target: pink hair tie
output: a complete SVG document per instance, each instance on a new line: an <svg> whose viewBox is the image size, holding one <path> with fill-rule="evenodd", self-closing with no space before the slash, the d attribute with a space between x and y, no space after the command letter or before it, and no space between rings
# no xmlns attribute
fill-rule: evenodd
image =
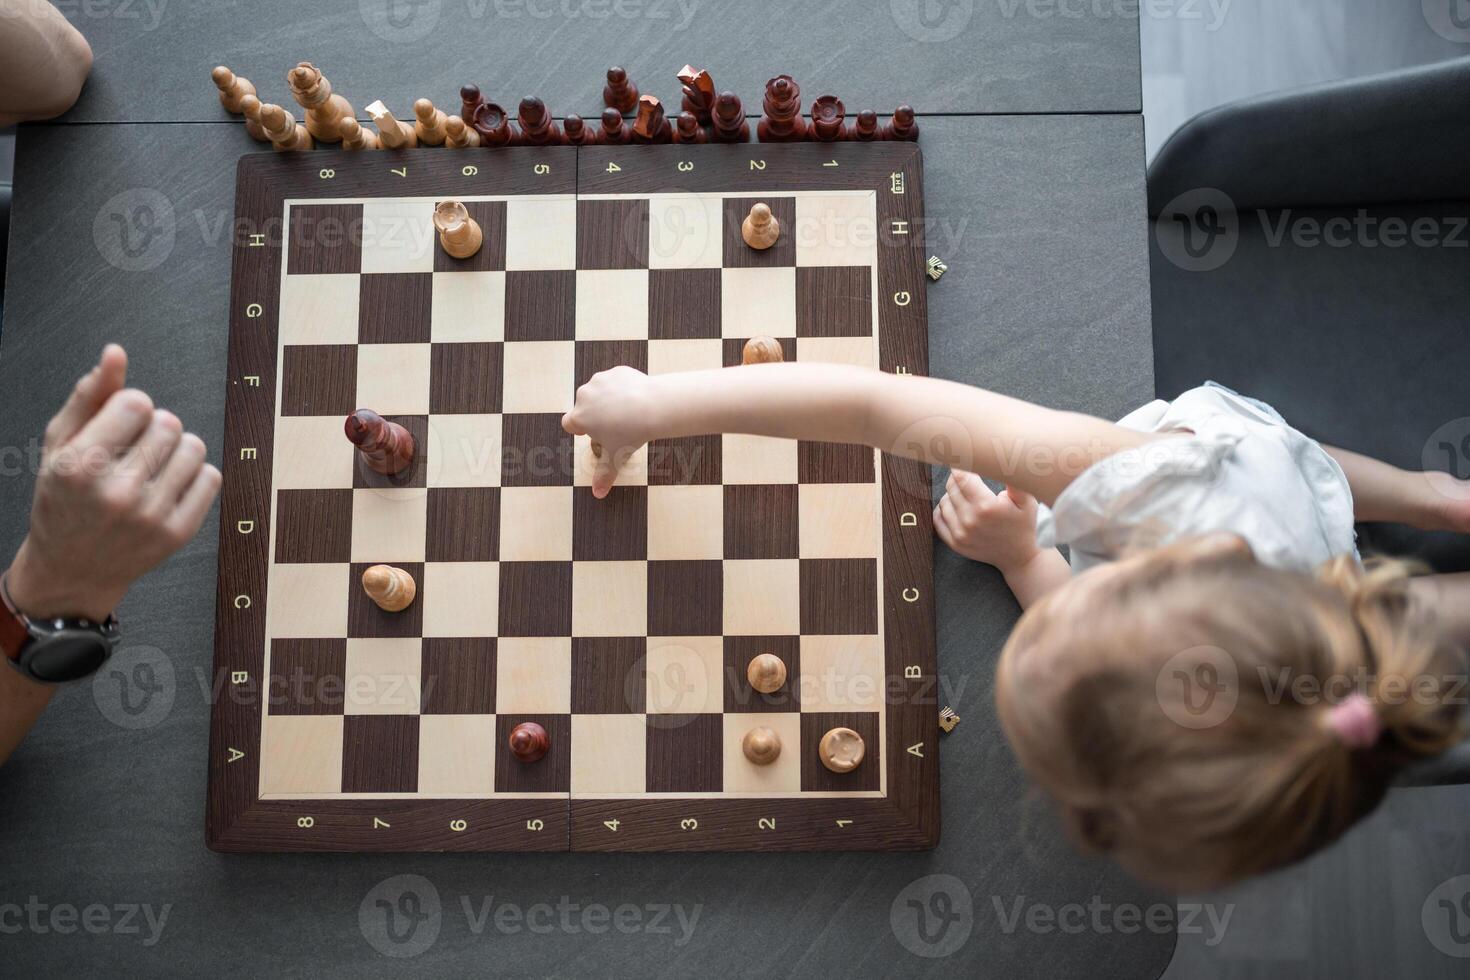
<svg viewBox="0 0 1470 980"><path fill-rule="evenodd" d="M1363 749L1371 747L1378 741L1382 731L1382 726L1372 702L1363 693L1354 692L1329 710L1329 723L1340 741L1350 749Z"/></svg>

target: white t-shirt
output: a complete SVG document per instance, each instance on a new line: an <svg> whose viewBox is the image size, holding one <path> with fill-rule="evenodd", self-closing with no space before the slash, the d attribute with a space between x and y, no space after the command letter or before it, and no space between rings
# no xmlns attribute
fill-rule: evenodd
<svg viewBox="0 0 1470 980"><path fill-rule="evenodd" d="M1181 538L1222 531L1238 534L1250 544L1258 561L1274 567L1307 571L1332 558L1356 552L1351 489L1341 468L1318 443L1292 428L1269 406L1212 383L1185 392L1171 403L1159 399L1123 417L1118 424L1137 431L1186 433L1120 452L1089 467L1072 482L1050 508L1040 508L1037 539L1041 546L1069 545L1074 573L1118 558L1130 549L1160 546Z"/></svg>

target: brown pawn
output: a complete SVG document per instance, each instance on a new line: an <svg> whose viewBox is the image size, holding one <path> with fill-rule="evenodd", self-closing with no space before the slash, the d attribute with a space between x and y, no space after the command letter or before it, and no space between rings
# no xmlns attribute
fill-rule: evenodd
<svg viewBox="0 0 1470 980"><path fill-rule="evenodd" d="M691 65L687 65L677 73L683 94L681 104L681 109L693 113L700 125L710 124L712 110L716 95L711 77L707 70L694 69Z"/></svg>
<svg viewBox="0 0 1470 980"><path fill-rule="evenodd" d="M782 746L779 735L770 728L759 726L748 731L742 739L742 752L751 763L760 766L770 765L779 758Z"/></svg>
<svg viewBox="0 0 1470 980"><path fill-rule="evenodd" d="M392 566L379 564L371 566L364 571L361 580L365 592L379 607L388 612L400 612L412 604L416 596L416 583L408 571Z"/></svg>
<svg viewBox="0 0 1470 980"><path fill-rule="evenodd" d="M743 143L749 141L750 132L741 101L732 91L721 92L717 97L712 111L713 141L727 143Z"/></svg>
<svg viewBox="0 0 1470 980"><path fill-rule="evenodd" d="M634 110L638 103L640 94L638 89L628 77L624 69L615 66L607 70L607 83L603 91L603 100L605 105L616 109L621 113L625 114Z"/></svg>
<svg viewBox="0 0 1470 980"><path fill-rule="evenodd" d="M293 115L282 107L275 104L262 104L259 110L259 120L265 134L277 151L308 150L313 146L312 139L305 126L297 123Z"/></svg>
<svg viewBox="0 0 1470 980"><path fill-rule="evenodd" d="M269 139L260 120L261 102L255 94L246 94L241 97L241 113L244 118L244 124L248 135L259 141L265 141Z"/></svg>
<svg viewBox="0 0 1470 980"><path fill-rule="evenodd" d="M877 114L871 110L860 111L850 132L850 139L860 141L875 141L881 138Z"/></svg>
<svg viewBox="0 0 1470 980"><path fill-rule="evenodd" d="M758 250L764 250L774 245L780 234L780 225L767 204L759 202L752 206L751 211L742 223L742 236L747 245Z"/></svg>
<svg viewBox="0 0 1470 980"><path fill-rule="evenodd" d="M463 118L456 115L451 115L446 117L444 124L445 136L445 141L444 145L448 148L471 148L479 146L479 136L477 132L467 126Z"/></svg>
<svg viewBox="0 0 1470 980"><path fill-rule="evenodd" d="M700 125L694 113L686 110L679 114L672 136L673 143L689 144L701 144L706 142L708 137L705 131Z"/></svg>
<svg viewBox="0 0 1470 980"><path fill-rule="evenodd" d="M462 105L460 114L462 119L467 123L472 123L478 109L485 101L477 86L470 83L461 87L460 93Z"/></svg>
<svg viewBox="0 0 1470 980"><path fill-rule="evenodd" d="M865 746L862 737L854 730L844 727L830 729L819 742L818 752L820 760L827 769L835 773L845 773L854 770L863 760L865 753Z"/></svg>
<svg viewBox="0 0 1470 980"><path fill-rule="evenodd" d="M481 247L483 240L483 232L480 225L470 216L464 204L458 201L448 200L437 203L432 220L439 233L440 244L449 255L457 259L464 259L474 255Z"/></svg>
<svg viewBox="0 0 1470 980"><path fill-rule="evenodd" d="M595 131L588 129L580 116L573 113L568 113L563 122L563 133L565 141L568 145L589 145L595 141Z"/></svg>
<svg viewBox="0 0 1470 980"><path fill-rule="evenodd" d="M384 149L400 149L416 147L418 142L416 133L412 125L396 119L380 99L364 107L379 131L379 142Z"/></svg>
<svg viewBox="0 0 1470 980"><path fill-rule="evenodd" d="M779 363L784 361L784 351L780 343L774 338L766 336L751 337L742 347L742 365L746 365L766 363Z"/></svg>
<svg viewBox="0 0 1470 980"><path fill-rule="evenodd" d="M639 99L637 116L632 128L632 142L646 144L668 143L672 141L672 126L665 117L661 102L655 96L645 95Z"/></svg>
<svg viewBox="0 0 1470 980"><path fill-rule="evenodd" d="M608 107L603 112L601 118L601 129L597 136L597 143L609 145L620 145L627 142L628 136L623 117L616 107Z"/></svg>
<svg viewBox="0 0 1470 980"><path fill-rule="evenodd" d="M495 103L483 102L478 108L473 121L466 119L478 134L481 146L506 146L511 144L514 137L509 118L502 107Z"/></svg>
<svg viewBox="0 0 1470 980"><path fill-rule="evenodd" d="M801 114L799 85L788 75L781 75L768 81L763 103L764 116L757 125L757 139L762 142L789 142L800 141L806 138L806 123Z"/></svg>
<svg viewBox="0 0 1470 980"><path fill-rule="evenodd" d="M347 438L358 448L361 459L370 469L387 476L394 476L408 469L412 463L415 451L414 437L400 424L383 419L378 413L367 409L360 409L345 418L344 429Z"/></svg>
<svg viewBox="0 0 1470 980"><path fill-rule="evenodd" d="M222 105L228 112L238 114L242 113L241 100L244 95L256 95L256 88L248 79L237 75L226 66L221 65L212 70L211 76L219 91L219 98Z"/></svg>
<svg viewBox="0 0 1470 980"><path fill-rule="evenodd" d="M415 101L413 108L416 119L414 126L417 139L421 145L443 145L446 138L444 126L446 119L445 114L434 106L429 99L420 99Z"/></svg>
<svg viewBox="0 0 1470 980"><path fill-rule="evenodd" d="M834 96L824 95L815 100L811 107L811 134L815 140L830 142L840 140L843 134L845 117L845 108L841 100Z"/></svg>
<svg viewBox="0 0 1470 980"><path fill-rule="evenodd" d="M515 142L533 146L556 145L563 143L561 130L541 99L534 97L528 97L521 100L518 110L519 137Z"/></svg>
<svg viewBox="0 0 1470 980"><path fill-rule="evenodd" d="M356 119L349 116L339 121L339 132L341 139L341 148L348 151L369 150L381 148L377 136L373 131L364 129Z"/></svg>
<svg viewBox="0 0 1470 980"><path fill-rule="evenodd" d="M914 111L910 105L903 104L896 109L889 124L885 128L881 137L885 140L917 141L919 134L919 128L917 124Z"/></svg>
<svg viewBox="0 0 1470 980"><path fill-rule="evenodd" d="M302 62L288 72L288 80L293 96L305 111L304 125L317 141L336 142L339 138L340 119L356 115L353 107L341 96L333 93L330 83L311 62Z"/></svg>
<svg viewBox="0 0 1470 980"><path fill-rule="evenodd" d="M543 726L534 722L523 722L513 728L507 741L513 757L524 763L533 763L543 758L549 750L550 746L549 736Z"/></svg>
<svg viewBox="0 0 1470 980"><path fill-rule="evenodd" d="M779 690L787 681L787 669L785 663L778 657L770 653L762 653L753 658L749 663L747 669L747 679L753 689L764 694L771 694Z"/></svg>

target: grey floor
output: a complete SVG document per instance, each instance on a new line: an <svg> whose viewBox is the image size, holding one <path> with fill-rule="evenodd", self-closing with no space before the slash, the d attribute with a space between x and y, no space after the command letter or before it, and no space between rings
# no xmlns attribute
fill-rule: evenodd
<svg viewBox="0 0 1470 980"><path fill-rule="evenodd" d="M1470 960L1446 955L1433 940L1464 957L1470 949L1441 935L1431 892L1447 880L1470 872L1470 787L1395 790L1379 811L1337 846L1296 868L1197 900L1232 913L1222 939L1211 929L1180 931L1174 959L1164 976L1170 980L1210 977L1237 980L1340 978L1462 978L1470 974ZM1180 125L1198 113L1232 101L1274 91L1470 55L1470 44L1450 41L1431 29L1424 13L1438 3L1461 3L1461 15L1470 13L1470 3L1458 0L1204 0L1142 5L1141 25L1143 96L1149 160Z"/></svg>

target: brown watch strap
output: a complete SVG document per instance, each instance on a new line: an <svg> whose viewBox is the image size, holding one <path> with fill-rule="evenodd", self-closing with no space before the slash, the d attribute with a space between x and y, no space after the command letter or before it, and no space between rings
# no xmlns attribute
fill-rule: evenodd
<svg viewBox="0 0 1470 980"><path fill-rule="evenodd" d="M9 659L18 661L22 651L30 638L26 618L18 612L11 601L5 577L0 575L0 606L0 648Z"/></svg>

